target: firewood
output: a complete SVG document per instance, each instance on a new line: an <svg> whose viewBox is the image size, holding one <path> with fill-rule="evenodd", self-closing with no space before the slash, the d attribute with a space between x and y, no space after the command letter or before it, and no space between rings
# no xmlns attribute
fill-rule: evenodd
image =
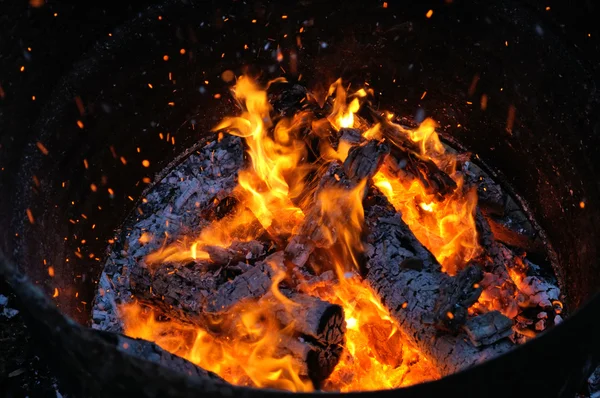
<svg viewBox="0 0 600 398"><path fill-rule="evenodd" d="M442 279L437 297L433 314L435 326L439 329L451 332L456 332L460 326L464 325L467 320L468 312L468 308L476 302L482 291L481 287L478 283L483 279L483 272L479 266L475 264L471 264L459 272L455 277Z"/></svg>
<svg viewBox="0 0 600 398"><path fill-rule="evenodd" d="M336 161L332 162L322 176L314 195L315 205L310 208L297 234L293 236L285 250L287 260L296 267L304 267L311 253L317 248L327 248L332 246L336 240L335 232L329 225L323 214L318 196L327 189L343 189L349 191L356 187L361 181L371 178L378 170L389 151L389 147L386 143L370 140L351 148L343 165Z"/></svg>
<svg viewBox="0 0 600 398"><path fill-rule="evenodd" d="M286 302L294 304L286 305L277 300L272 293L275 277L285 273L282 252L277 252L252 266L246 271L229 281L220 281L216 273L203 271L193 267L180 266L175 269L161 264L153 274L149 271L132 270L131 279L132 291L139 302L157 309L163 314L198 326L216 335L225 337L232 332L233 325L229 322L214 322L228 317L228 312L238 304L266 305L286 331L289 338L284 345L277 345L281 355L289 354L301 364L300 371L302 375L309 377L316 385L328 377L339 360L344 339L345 325L343 311L341 307L301 293L296 293L282 288L280 292L287 297Z"/></svg>
<svg viewBox="0 0 600 398"><path fill-rule="evenodd" d="M374 140L370 140L362 144L353 147L349 150L348 155L344 162L344 169L346 174L355 184L365 179L371 178L378 170L386 156L390 151L390 147L384 142L379 142Z"/></svg>
<svg viewBox="0 0 600 398"><path fill-rule="evenodd" d="M230 264L234 264L245 261L259 258L263 256L265 252L264 244L255 240L245 241L247 242L235 240L229 247L225 248L218 246L203 246L202 249L208 253L212 262L219 266L226 266Z"/></svg>
<svg viewBox="0 0 600 398"><path fill-rule="evenodd" d="M435 195L440 199L454 191L457 187L455 181L447 174L436 166L434 162L422 156L403 147L392 146L390 159L387 163L387 170L394 176L403 181L415 179L419 180L427 193Z"/></svg>
<svg viewBox="0 0 600 398"><path fill-rule="evenodd" d="M508 246L529 252L529 253L544 254L546 250L544 243L520 206L504 191L502 187L491 178L479 167L470 162L463 167L466 184L476 187L478 196L478 208L489 225L488 229L494 240L503 243Z"/></svg>
<svg viewBox="0 0 600 398"><path fill-rule="evenodd" d="M479 347L483 345L489 345L513 334L512 328L513 323L510 319L503 315L498 311L491 311L481 315L467 320L463 326L463 328L469 337L474 346Z"/></svg>
<svg viewBox="0 0 600 398"><path fill-rule="evenodd" d="M440 271L440 266L431 255L418 241L385 197L374 188L365 202L365 222L367 229L364 278L381 298L383 304L398 323L401 331L407 340L415 346L439 368L441 374L446 375L472 366L509 350L513 345L509 340L503 339L486 346L475 347L464 332L453 334L441 331L431 319L439 305L440 293L445 285L451 286L455 284L450 276ZM423 265L420 270L402 266L410 258L412 263L419 262ZM472 301L476 290L472 285L473 292L466 294L467 302ZM454 318L454 312L448 311L447 318ZM464 278L470 282L472 278Z"/></svg>
<svg viewBox="0 0 600 398"><path fill-rule="evenodd" d="M205 297L215 290L221 282L215 272L207 270L201 263L191 262L185 265L166 263L151 267L140 263L130 270L130 289L134 298L163 312L169 313L172 317L180 319L187 320L191 314L197 314L202 310Z"/></svg>
<svg viewBox="0 0 600 398"><path fill-rule="evenodd" d="M454 191L457 187L456 183L447 173L442 170L431 160L421 155L421 151L417 143L411 141L406 134L399 133L397 126L393 126L388 119L367 105L366 108L371 119L379 124L382 137L388 140L391 144L391 153L387 165L392 174L402 180L417 178L425 188L427 193L436 195L440 199Z"/></svg>

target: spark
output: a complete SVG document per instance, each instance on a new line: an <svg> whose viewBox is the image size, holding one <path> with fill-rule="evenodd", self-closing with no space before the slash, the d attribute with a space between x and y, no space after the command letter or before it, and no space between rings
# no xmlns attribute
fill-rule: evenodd
<svg viewBox="0 0 600 398"><path fill-rule="evenodd" d="M37 148L43 153L41 154L48 155L49 151L47 149L42 143L38 141L36 144Z"/></svg>
<svg viewBox="0 0 600 398"><path fill-rule="evenodd" d="M31 211L28 207L26 210L26 212L27 216L30 223L33 224L35 223L35 220Z"/></svg>

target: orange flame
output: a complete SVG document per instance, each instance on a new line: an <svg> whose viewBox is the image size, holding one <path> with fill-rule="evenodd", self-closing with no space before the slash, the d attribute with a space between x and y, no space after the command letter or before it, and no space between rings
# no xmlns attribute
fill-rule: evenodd
<svg viewBox="0 0 600 398"><path fill-rule="evenodd" d="M439 378L439 374L434 366L416 350L404 344L397 325L374 292L354 274L340 278L336 284L317 283L306 288L307 292L320 298L343 307L346 319L346 352L329 378L325 389L346 392L397 388ZM338 264L337 269L344 268Z"/></svg>
<svg viewBox="0 0 600 398"><path fill-rule="evenodd" d="M224 318L217 320L218 323L229 323L234 325L233 330L225 337L215 337L206 330L193 326L173 321L162 322L157 320L154 313L143 309L137 304L129 304L120 306L121 316L125 322L125 333L130 336L156 342L161 347L192 362L205 369L216 373L229 382L233 384L307 392L313 390L312 382L300 379L300 366L291 355L277 356L277 343L286 336L280 329L269 307L261 305L240 304L231 309Z"/></svg>
<svg viewBox="0 0 600 398"><path fill-rule="evenodd" d="M275 238L292 235L306 215L293 202L307 189L314 198L314 188L308 188L304 182L308 172L331 161L345 161L351 145L342 141L335 151L327 142L321 146L322 157L314 164L306 164L307 148L299 134L308 126L319 136L345 128L359 128L366 139L382 139L381 124L369 125L356 114L368 92L362 88L348 96L340 78L329 87L328 97L335 95L331 113L325 118L315 120L315 116L303 110L274 124L266 90L248 77L240 77L235 85L234 94L241 108L240 116L226 118L213 129L245 138L252 166L238 173L238 186L234 193L241 203L233 215L214 222L195 237L187 237L147 256L146 261L151 264L209 258L206 246L229 247L234 240L252 240L261 232L251 225L256 223ZM367 181L362 181L350 190L330 188L317 193L321 231L332 246L331 256L338 279L299 287L304 292L341 306L344 310L347 329L344 355L323 388L329 390L352 391L400 387L438 378L437 370L417 351L404 342L398 327L375 293L353 273L359 268L357 256L363 249L361 232L364 216L362 202ZM278 285L286 275L282 272L275 277L268 299L240 302L218 317L215 324L227 326L227 332L217 335L210 331L173 320L166 321L135 303L120 306L126 334L155 342L165 349L183 357L235 384L309 392L315 388L302 373L301 366L292 356L279 353L277 347L290 339L290 331L278 323L273 314L273 305L283 305L287 310L298 305L279 292ZM390 122L394 116L388 112L385 117L397 132L414 143L424 158L430 159L456 180L459 189L441 200L428 193L419 180L400 181L384 167L372 180L399 211L416 236L436 257L447 271L453 273L479 251L473 214L477 199L475 191L465 189L456 168L454 155L447 153L435 131L436 123L427 118L415 131ZM151 236L143 235L139 240L146 242Z"/></svg>
<svg viewBox="0 0 600 398"><path fill-rule="evenodd" d="M454 193L445 196L442 200L438 200L434 194L428 193L422 183L417 179L410 181L402 181L393 177L387 168L382 168L374 177L374 183L402 215L402 219L410 228L419 241L430 250L442 266L443 270L453 274L481 252L475 222L475 213L477 202L476 188L465 189L463 178L456 170L456 156L447 152L435 130L436 123L428 118L415 130L406 129L399 125L391 123L399 134L404 134L412 141L419 145L421 155L431 160L452 177L457 184L457 188Z"/></svg>

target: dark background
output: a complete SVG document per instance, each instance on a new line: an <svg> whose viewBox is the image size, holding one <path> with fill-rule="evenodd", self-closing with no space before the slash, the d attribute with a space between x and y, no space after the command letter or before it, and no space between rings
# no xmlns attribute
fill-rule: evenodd
<svg viewBox="0 0 600 398"><path fill-rule="evenodd" d="M23 150L25 136L37 119L44 104L49 100L57 81L71 70L76 62L97 42L105 40L118 26L135 16L149 4L158 3L153 1L137 2L133 5L125 5L107 2L82 1L75 4L65 1L46 1L0 0L0 180L10 170L19 166L6 162L6 153ZM30 342L30 336L19 315L9 319L0 312L0 396L58 396L56 382L51 373L52 361L38 358ZM599 84L598 62L600 51L600 30L597 23L599 5L593 0L566 1L562 0L520 0L521 5L534 11L544 23L544 29L550 29L561 38L585 62L593 66L596 79ZM0 293L9 297L8 307L19 308L7 286L0 280ZM444 3L444 0L422 2L425 9ZM454 2L468 7L468 0L454 0ZM220 2L216 1L206 7L217 7ZM43 3L38 7L33 7L33 3ZM386 0L390 3L403 0Z"/></svg>

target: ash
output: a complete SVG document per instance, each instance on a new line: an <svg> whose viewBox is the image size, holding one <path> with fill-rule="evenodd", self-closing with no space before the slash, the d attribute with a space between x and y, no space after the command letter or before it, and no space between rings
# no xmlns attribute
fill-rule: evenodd
<svg viewBox="0 0 600 398"><path fill-rule="evenodd" d="M92 311L92 329L123 333L123 325L118 312L118 305L131 301L129 278L132 267L137 267L139 262L147 255L191 232L196 233L207 224L200 216L199 210L205 207L213 200L227 196L237 186L237 173L243 165L243 146L240 137L226 136L219 140L215 134L198 147L199 148L154 185L136 211L129 218L121 230L116 232L115 243L108 248L108 256L98 284L98 288ZM146 240L140 239L144 233L155 238Z"/></svg>

